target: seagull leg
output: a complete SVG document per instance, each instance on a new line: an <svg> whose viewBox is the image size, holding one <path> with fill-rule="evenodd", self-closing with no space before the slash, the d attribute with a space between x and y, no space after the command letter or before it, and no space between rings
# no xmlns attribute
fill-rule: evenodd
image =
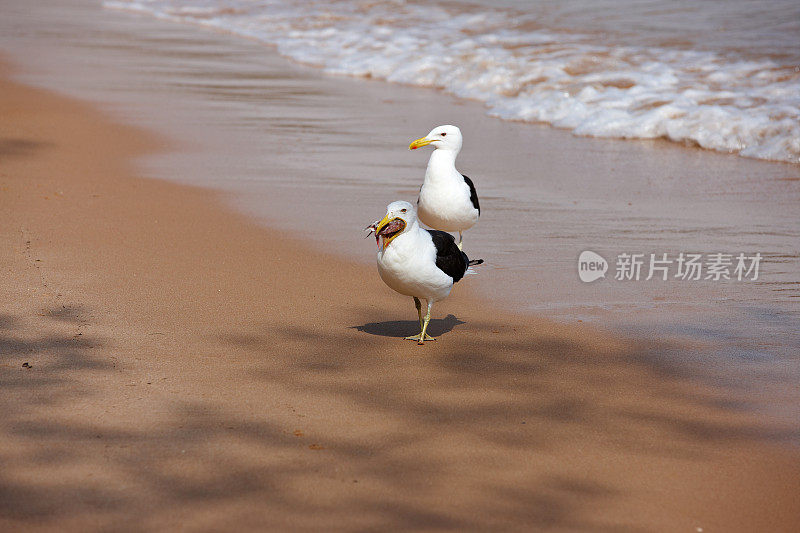
<svg viewBox="0 0 800 533"><path fill-rule="evenodd" d="M421 310L421 302L417 297L413 297L416 309L417 309L420 326L420 330L422 330L423 324L423 318ZM413 340L417 341L421 338L419 334L418 335L406 337L403 339L408 340Z"/></svg>
<svg viewBox="0 0 800 533"><path fill-rule="evenodd" d="M419 321L420 323L421 333L417 335L406 337L403 339L417 341L421 344L426 340L435 340L435 338L428 336L425 332L428 322L430 319L430 310L432 306L432 302L429 302L427 315L423 321L421 309L421 303L418 298L414 297L415 306L418 312Z"/></svg>
<svg viewBox="0 0 800 533"><path fill-rule="evenodd" d="M426 332L430 319L431 311L433 303L433 300L427 300L427 313L425 317L424 322L418 343L418 344L422 345L424 342L424 340L435 340L435 339L427 335Z"/></svg>
<svg viewBox="0 0 800 533"><path fill-rule="evenodd" d="M463 241L462 232L459 231L459 239L458 246L459 250L462 250L463 245Z"/></svg>

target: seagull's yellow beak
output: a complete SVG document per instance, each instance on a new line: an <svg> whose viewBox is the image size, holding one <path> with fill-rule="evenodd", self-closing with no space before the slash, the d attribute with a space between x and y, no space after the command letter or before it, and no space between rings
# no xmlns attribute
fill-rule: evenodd
<svg viewBox="0 0 800 533"><path fill-rule="evenodd" d="M377 224L375 230L375 232L376 236L380 234L381 230L390 222L389 216L388 214L382 218Z"/></svg>
<svg viewBox="0 0 800 533"><path fill-rule="evenodd" d="M403 219L394 217L390 219L388 214L376 224L375 235L378 240L382 237L384 237L382 247L382 249L385 249L387 245L405 229L406 223ZM384 233L384 229L389 231Z"/></svg>
<svg viewBox="0 0 800 533"><path fill-rule="evenodd" d="M413 150L427 145L432 143L434 141L429 139L425 137L419 139L415 140L409 145L409 149Z"/></svg>

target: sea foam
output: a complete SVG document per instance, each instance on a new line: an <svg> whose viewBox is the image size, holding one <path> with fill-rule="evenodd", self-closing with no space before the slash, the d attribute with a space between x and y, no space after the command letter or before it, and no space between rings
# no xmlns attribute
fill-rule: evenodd
<svg viewBox="0 0 800 533"><path fill-rule="evenodd" d="M598 41L597 35L551 30L538 26L534 15L496 9L381 0L298 1L190 0L110 0L103 3L106 7L144 12L162 18L202 25L275 45L281 54L333 74L373 78L399 83L439 88L456 96L485 102L489 114L502 119L544 122L587 136L641 139L662 138L753 158L800 163L800 67L780 64L768 58L755 59L717 52L641 46L616 46Z"/></svg>

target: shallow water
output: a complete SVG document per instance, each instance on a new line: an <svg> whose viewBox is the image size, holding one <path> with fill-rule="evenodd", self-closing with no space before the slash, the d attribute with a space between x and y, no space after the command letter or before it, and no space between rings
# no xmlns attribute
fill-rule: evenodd
<svg viewBox="0 0 800 533"><path fill-rule="evenodd" d="M800 163L800 9L793 3L775 0L754 6L751 2L672 3L668 8L651 1L555 2L511 2L516 9L489 4L343 0L261 1L225 0L105 0L104 5L224 31L275 46L282 55L332 73L442 89L451 94L483 102L492 117L546 123L583 135L618 138L661 138L760 159Z"/></svg>
<svg viewBox="0 0 800 533"><path fill-rule="evenodd" d="M374 262L374 244L361 238L361 228L379 216L391 199L414 199L428 156L423 150L408 152L407 143L440 123L457 122L466 137L458 168L475 180L484 210L480 223L464 236L468 254L486 259L478 274L461 283L495 302L569 321L587 320L640 335L679 338L710 347L716 364L773 361L796 373L799 353L800 241L800 167L719 154L660 141L622 141L582 138L542 125L500 121L485 116L479 103L457 101L437 91L347 78L325 77L319 70L291 64L257 42L174 23L99 8L97 3L76 0L7 6L0 24L0 45L26 60L22 79L95 101L120 117L163 132L180 143L177 152L153 156L141 163L149 176L212 187L231 192L231 203L269 224L309 238L319 246L364 262ZM620 253L664 254L673 258L681 252L763 254L758 281L614 280L613 261ZM578 278L577 258L583 250L596 251L613 264L608 279L583 284ZM456 297L440 305L458 307Z"/></svg>

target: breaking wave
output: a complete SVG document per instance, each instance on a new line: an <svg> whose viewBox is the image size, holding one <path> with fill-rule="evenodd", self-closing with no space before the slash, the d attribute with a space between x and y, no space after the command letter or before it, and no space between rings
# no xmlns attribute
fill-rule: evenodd
<svg viewBox="0 0 800 533"><path fill-rule="evenodd" d="M381 0L295 1L256 0L117 0L103 2L106 7L144 12L158 17L210 27L273 45L285 56L331 73L441 89L451 94L484 102L490 115L504 119L544 122L587 136L642 139L661 138L760 159L800 163L800 66L781 64L770 58L754 59L720 52L644 46L621 46L600 42L596 34L559 31L539 26L535 14L465 5L447 5Z"/></svg>

